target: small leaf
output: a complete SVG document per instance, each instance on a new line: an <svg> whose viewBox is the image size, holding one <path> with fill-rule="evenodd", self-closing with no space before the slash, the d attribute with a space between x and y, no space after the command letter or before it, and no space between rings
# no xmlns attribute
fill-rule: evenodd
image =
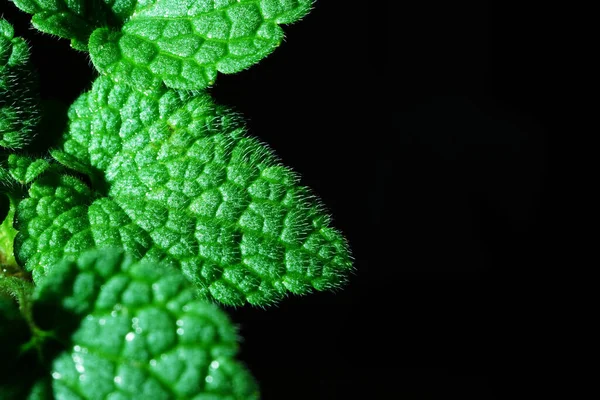
<svg viewBox="0 0 600 400"><path fill-rule="evenodd" d="M33 280L37 283L46 272L42 267L32 268L26 265L43 265L49 268L56 264L64 257L64 253L78 249L94 247L94 239L87 230L90 226L87 211L88 206L92 199L92 194L88 187L77 178L50 173L43 176L32 184L28 191L30 196L22 200L17 207L15 223L15 227L19 232L15 238L15 257L18 263L31 271Z"/></svg>
<svg viewBox="0 0 600 400"><path fill-rule="evenodd" d="M1 277L3 273L6 275L17 275L23 271L16 263L14 255L14 239L17 233L13 226L13 223L15 211L15 203L7 193L0 192L0 265L2 269L0 272Z"/></svg>
<svg viewBox="0 0 600 400"><path fill-rule="evenodd" d="M107 77L100 77L91 91L82 95L70 109L70 124L62 150L80 163L103 173L101 190L90 189L76 178L46 174L32 184L27 197L18 205L15 246L17 261L32 273L36 283L62 256L75 256L90 247L120 246L143 260L166 263L180 268L189 279L196 284L201 296L229 304L269 305L281 299L286 293L305 294L313 290L328 290L342 285L353 266L347 244L341 233L330 226L330 220L319 200L307 188L300 186L298 175L280 164L271 150L254 138L247 136L240 117L214 104L207 94L190 97L180 92L161 88L145 93L126 85L116 84Z"/></svg>
<svg viewBox="0 0 600 400"><path fill-rule="evenodd" d="M59 149L51 149L50 152L51 156L61 164L66 167L78 172L82 173L86 175L90 175L94 173L93 172L89 165L86 165L70 154L63 151Z"/></svg>
<svg viewBox="0 0 600 400"><path fill-rule="evenodd" d="M8 160L9 172L16 181L22 184L29 184L49 168L50 164L45 159L35 159L24 155L10 154Z"/></svg>
<svg viewBox="0 0 600 400"><path fill-rule="evenodd" d="M90 165L82 162L74 156L60 149L52 149L50 152L51 156L63 166L79 173L87 176L96 190L103 193L106 192L105 184L103 173Z"/></svg>
<svg viewBox="0 0 600 400"><path fill-rule="evenodd" d="M78 0L11 0L19 9L32 15L32 23L35 28L46 33L71 40L71 46L77 50L86 51L89 38L95 28L107 26L113 26L119 28L123 22L130 14L137 1L133 0L98 0L94 1Z"/></svg>
<svg viewBox="0 0 600 400"><path fill-rule="evenodd" d="M37 78L29 61L29 48L23 39L19 37L14 37L13 27L6 21L0 18L0 147L11 149L17 149L22 148L29 143L34 133L34 129L39 120L37 84Z"/></svg>
<svg viewBox="0 0 600 400"><path fill-rule="evenodd" d="M54 267L38 287L35 297L37 312L55 322L65 321L76 328L65 339L68 348L56 357L52 365L53 391L56 399L219 399L244 400L258 399L258 389L251 375L235 358L238 350L237 335L226 314L214 305L194 299L194 291L179 271L156 264L138 263L119 251L94 251L83 253L76 261L65 260Z"/></svg>
<svg viewBox="0 0 600 400"><path fill-rule="evenodd" d="M246 69L270 54L282 42L284 35L279 24L288 24L298 20L310 10L313 0L220 0L151 0L140 1L120 31L108 27L98 29L90 36L89 47L91 59L98 70L119 82L129 82L138 87L151 87L163 82L169 87L180 89L203 89L213 84L218 72L230 74Z"/></svg>

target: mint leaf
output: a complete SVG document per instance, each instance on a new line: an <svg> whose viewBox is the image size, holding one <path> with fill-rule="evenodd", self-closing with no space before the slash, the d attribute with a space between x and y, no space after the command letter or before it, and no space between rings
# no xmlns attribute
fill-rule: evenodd
<svg viewBox="0 0 600 400"><path fill-rule="evenodd" d="M9 172L16 181L21 184L26 184L30 183L37 178L37 177L50 168L50 164L46 159L34 158L22 155L12 154L8 158L8 164Z"/></svg>
<svg viewBox="0 0 600 400"><path fill-rule="evenodd" d="M288 24L298 20L310 10L313 0L148 0L139 2L120 31L107 28L99 28L90 36L89 49L92 61L98 70L119 82L128 82L137 87L149 87L164 82L168 87L182 89L201 89L213 85L218 72L230 74L248 68L270 54L282 42L284 35L279 24Z"/></svg>
<svg viewBox="0 0 600 400"><path fill-rule="evenodd" d="M58 355L52 364L53 392L56 399L235 399L243 400L258 399L258 389L252 377L235 358L238 348L236 331L225 314L214 305L194 299L194 291L179 271L156 264L138 263L120 251L94 251L83 253L76 261L64 261L55 266L37 288L35 295L36 316L51 323L64 322L71 326L78 325L65 340L68 348Z"/></svg>
<svg viewBox="0 0 600 400"><path fill-rule="evenodd" d="M32 184L26 197L17 208L15 250L17 261L33 274L35 282L63 256L74 256L91 247L115 246L125 248L140 259L177 266L196 284L201 296L232 305L244 304L269 305L281 299L287 293L304 294L314 290L325 290L341 286L352 267L348 246L340 232L330 226L330 220L321 203L307 188L300 186L298 176L280 163L271 150L254 138L248 137L240 117L214 104L208 95L203 94L193 97L164 87L145 93L130 86L117 84L105 76L95 82L91 91L82 95L69 110L70 124L62 150L71 155L68 165L88 166L96 172L91 182L101 182L100 190L95 185L91 189L74 177L46 174Z"/></svg>
<svg viewBox="0 0 600 400"><path fill-rule="evenodd" d="M15 37L13 27L6 21L0 18L0 147L11 149L23 148L31 139L39 119L37 88L37 78L29 61L29 49L23 38Z"/></svg>
<svg viewBox="0 0 600 400"><path fill-rule="evenodd" d="M78 50L86 51L89 37L95 28L109 26L120 27L124 19L128 17L137 0L97 0L93 1L79 0L11 0L19 9L32 15L32 23L35 28L43 32L71 40L71 46Z"/></svg>

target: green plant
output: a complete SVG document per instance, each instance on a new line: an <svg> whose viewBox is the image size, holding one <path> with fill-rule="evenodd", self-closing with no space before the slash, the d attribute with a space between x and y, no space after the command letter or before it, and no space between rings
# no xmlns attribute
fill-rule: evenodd
<svg viewBox="0 0 600 400"><path fill-rule="evenodd" d="M12 0L15 5L32 16L32 24L41 31L70 40L74 50L87 51L99 75L92 87L70 106L60 142L41 155L29 150L32 139L55 129L57 116L38 98L35 72L29 61L29 48L6 21L0 19L0 217L4 221L0 229L0 290L18 301L0 293L2 353L0 395L9 398L109 398L258 399L258 386L236 357L236 332L219 306L272 306L289 293L301 295L342 286L353 266L346 239L333 226L320 200L299 183L298 175L283 165L268 147L247 133L243 117L214 102L208 92L219 73L236 73L251 66L273 51L283 40L281 25L297 21L310 11L312 0L97 0Z"/></svg>

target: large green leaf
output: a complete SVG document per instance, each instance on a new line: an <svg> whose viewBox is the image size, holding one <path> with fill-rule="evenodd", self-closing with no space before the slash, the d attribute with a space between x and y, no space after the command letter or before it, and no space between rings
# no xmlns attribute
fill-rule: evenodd
<svg viewBox="0 0 600 400"><path fill-rule="evenodd" d="M13 27L6 21L0 18L0 148L16 149L24 147L31 139L39 119L37 84L37 79L29 59L29 49L25 41L19 37L14 37Z"/></svg>
<svg viewBox="0 0 600 400"><path fill-rule="evenodd" d="M73 256L90 247L118 246L126 249L142 260L159 261L179 267L198 288L203 296L228 304L244 304L268 305L280 299L289 291L299 294L338 287L342 284L352 267L348 246L340 232L330 226L330 220L319 200L300 184L298 176L280 163L273 153L263 144L246 134L242 121L238 116L214 104L208 95L191 96L161 87L145 93L102 76L95 83L91 91L82 95L71 108L69 129L62 150L54 152L59 161L78 171L90 175L92 189L74 177L47 173L30 186L28 196L17 207L15 253L20 264L32 272L36 281L63 256Z"/></svg>
<svg viewBox="0 0 600 400"><path fill-rule="evenodd" d="M83 253L76 261L65 260L56 265L36 289L34 314L40 326L58 326L57 336L67 348L54 359L51 372L53 392L56 399L127 399L254 400L259 398L257 385L246 369L236 358L238 348L236 331L225 314L214 305L194 299L194 291L180 271L157 264L139 263L117 250L93 251ZM70 332L64 327L73 327Z"/></svg>
<svg viewBox="0 0 600 400"><path fill-rule="evenodd" d="M181 89L201 89L214 84L217 72L235 73L251 66L272 52L282 41L284 34L279 25L297 21L309 11L314 0L141 0L120 31L107 28L98 29L90 36L89 49L93 64L103 73L120 82L127 82L140 87L148 87L163 82L169 87Z"/></svg>

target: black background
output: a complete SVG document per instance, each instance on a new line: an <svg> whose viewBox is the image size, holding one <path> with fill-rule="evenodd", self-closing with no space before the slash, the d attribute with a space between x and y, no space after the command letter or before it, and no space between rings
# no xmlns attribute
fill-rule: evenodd
<svg viewBox="0 0 600 400"><path fill-rule="evenodd" d="M556 91L556 37L550 11L531 2L453 1L394 2L320 1L303 21L285 27L287 41L261 63L234 76L220 76L211 91L218 101L239 110L246 118L251 133L267 143L321 197L352 247L356 270L346 288L337 292L289 298L269 310L247 307L228 310L244 339L240 356L260 382L264 399L388 399L505 398L501 392L529 379L528 331L536 322L529 280L545 265L555 197L553 156L562 105ZM33 46L33 59L41 74L42 95L68 103L89 86L94 76L86 55L69 48L67 41L58 41L28 28L30 18L2 0L2 13Z"/></svg>

